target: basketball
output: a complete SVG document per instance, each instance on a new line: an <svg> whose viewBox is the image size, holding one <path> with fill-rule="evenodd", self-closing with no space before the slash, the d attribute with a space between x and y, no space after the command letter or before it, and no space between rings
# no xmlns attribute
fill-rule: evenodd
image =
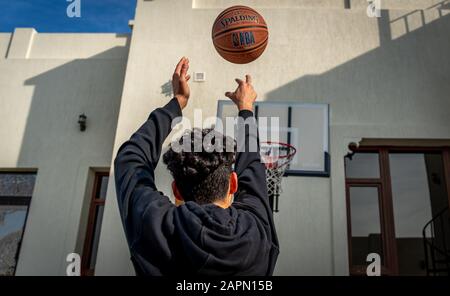
<svg viewBox="0 0 450 296"><path fill-rule="evenodd" d="M267 25L263 17L256 11L250 7L242 6L232 6L220 13L216 19L212 29L212 37L214 46L220 55L225 59L230 62L238 64L244 64L252 62L260 56L264 51L268 43L268 30Z"/></svg>

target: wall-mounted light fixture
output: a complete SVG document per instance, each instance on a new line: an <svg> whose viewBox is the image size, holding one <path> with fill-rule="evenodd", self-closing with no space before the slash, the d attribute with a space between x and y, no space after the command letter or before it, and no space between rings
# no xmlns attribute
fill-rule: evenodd
<svg viewBox="0 0 450 296"><path fill-rule="evenodd" d="M79 118L78 123L80 127L80 131L82 131L82 132L86 130L86 127L87 117L84 113L80 115L79 114Z"/></svg>
<svg viewBox="0 0 450 296"><path fill-rule="evenodd" d="M355 153L356 153L355 150L357 149L358 145L355 143L353 142L349 144L348 147L349 152L345 156L346 159L347 157L350 161L352 160Z"/></svg>

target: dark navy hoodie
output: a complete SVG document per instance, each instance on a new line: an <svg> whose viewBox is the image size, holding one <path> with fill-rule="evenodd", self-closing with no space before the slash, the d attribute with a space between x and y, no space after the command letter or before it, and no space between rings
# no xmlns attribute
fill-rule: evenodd
<svg viewBox="0 0 450 296"><path fill-rule="evenodd" d="M171 125L173 120L182 116L180 107L176 99L172 99L167 105L152 112L147 120L119 150L115 162L115 175L117 196L121 216L130 250L132 262L138 275L272 275L279 252L279 247L272 214L268 201L264 166L261 162L259 152L238 152L236 156L235 170L238 176L238 189L231 207L224 209L212 204L200 205L191 201L177 207L161 192L156 189L154 170L160 157L163 142L171 131ZM238 113L246 122L257 126L252 111L244 110ZM252 135L246 130L245 135L247 142Z"/></svg>

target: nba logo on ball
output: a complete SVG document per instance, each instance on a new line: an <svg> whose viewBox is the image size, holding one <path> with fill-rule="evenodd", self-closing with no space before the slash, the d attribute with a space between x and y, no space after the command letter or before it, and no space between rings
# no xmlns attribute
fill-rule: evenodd
<svg viewBox="0 0 450 296"><path fill-rule="evenodd" d="M219 14L214 23L212 30L212 35L213 43L218 53L226 60L238 64L244 64L249 63L261 56L268 44L268 30L267 25L263 17L256 11L250 7L242 6L232 6Z"/></svg>
<svg viewBox="0 0 450 296"><path fill-rule="evenodd" d="M237 48L253 45L255 42L253 32L240 32L238 33L233 33L233 47Z"/></svg>

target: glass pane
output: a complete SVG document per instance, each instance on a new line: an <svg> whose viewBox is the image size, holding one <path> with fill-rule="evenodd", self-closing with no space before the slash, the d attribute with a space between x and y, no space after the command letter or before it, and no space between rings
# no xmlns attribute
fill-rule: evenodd
<svg viewBox="0 0 450 296"><path fill-rule="evenodd" d="M295 155L289 168L295 170L324 171L325 169L324 152L328 152L328 138L327 134L328 130L327 118L328 114L327 109L317 106L307 108L302 106L292 106L291 139L291 144L299 149Z"/></svg>
<svg viewBox="0 0 450 296"><path fill-rule="evenodd" d="M350 187L350 193L351 230L352 258L352 265L368 265L366 260L369 253L378 253L383 261L383 256L379 208L379 195L377 187Z"/></svg>
<svg viewBox="0 0 450 296"><path fill-rule="evenodd" d="M289 114L287 105L269 104L258 104L258 124L260 140L262 142L271 141L278 142L287 143L288 139L288 133L287 129L288 123L288 114Z"/></svg>
<svg viewBox="0 0 450 296"><path fill-rule="evenodd" d="M22 206L0 205L0 276L9 275L14 275L17 262L17 254L21 239L27 212L27 206Z"/></svg>
<svg viewBox="0 0 450 296"><path fill-rule="evenodd" d="M108 176L104 176L100 178L100 187L99 196L97 198L101 199L105 199L106 197L108 182L109 178Z"/></svg>
<svg viewBox="0 0 450 296"><path fill-rule="evenodd" d="M426 272L424 264L425 260L422 231L424 227L439 211L448 206L447 192L445 186L445 181L442 157L440 154L403 153L389 154L391 174L392 190L396 239L399 262L399 272L403 275L425 275ZM448 233L448 229L441 229L441 223L437 223L434 227L434 243L444 245L448 239L444 234ZM442 225L447 225L447 221Z"/></svg>
<svg viewBox="0 0 450 296"><path fill-rule="evenodd" d="M345 158L346 170L346 178L379 178L380 176L379 161L379 157L378 153L355 153L351 160L347 157Z"/></svg>
<svg viewBox="0 0 450 296"><path fill-rule="evenodd" d="M91 254L89 262L89 265L90 269L94 269L95 267L97 253L98 249L100 233L104 209L104 205L102 205L96 206L95 222L95 226L94 230L92 243L91 250Z"/></svg>
<svg viewBox="0 0 450 296"><path fill-rule="evenodd" d="M36 178L36 174L31 174L9 173L0 173L0 196L32 196L34 186Z"/></svg>

